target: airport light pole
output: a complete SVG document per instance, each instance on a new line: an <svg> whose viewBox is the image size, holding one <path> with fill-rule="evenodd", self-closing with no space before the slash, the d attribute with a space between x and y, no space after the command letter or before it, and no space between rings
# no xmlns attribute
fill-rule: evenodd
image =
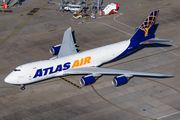
<svg viewBox="0 0 180 120"><path fill-rule="evenodd" d="M97 15L98 13L97 17L99 17L99 0L98 1L98 12Z"/></svg>

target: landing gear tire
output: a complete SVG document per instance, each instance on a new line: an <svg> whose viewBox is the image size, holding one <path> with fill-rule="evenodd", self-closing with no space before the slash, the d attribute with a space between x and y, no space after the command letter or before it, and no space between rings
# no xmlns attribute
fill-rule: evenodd
<svg viewBox="0 0 180 120"><path fill-rule="evenodd" d="M25 90L25 85L21 85L20 89L23 90Z"/></svg>

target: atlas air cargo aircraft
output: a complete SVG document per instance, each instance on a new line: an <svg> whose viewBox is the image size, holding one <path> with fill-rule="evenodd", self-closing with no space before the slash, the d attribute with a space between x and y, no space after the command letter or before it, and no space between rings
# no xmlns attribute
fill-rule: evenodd
<svg viewBox="0 0 180 120"><path fill-rule="evenodd" d="M54 46L50 49L51 54L58 55L47 60L39 61L25 64L21 65L16 68L6 77L4 81L11 84L16 85L21 85L20 89L25 90L25 85L30 84L44 80L56 77L62 76L79 74L80 75L85 75L80 80L80 85L85 86L93 83L98 79L95 79L103 75L115 75L111 83L115 86L119 86L127 83L129 79L134 76L157 77L170 77L174 75L170 74L153 73L136 71L117 69L104 68L100 67L103 64L116 60L118 60L128 54L129 54L145 44L149 44L165 42L170 42L171 40L160 39L156 38L153 32L155 24L159 11L153 11L136 31L134 35L128 40L127 40L112 44L78 53L77 48L72 35L71 28L68 28L64 33L63 39L61 44Z"/></svg>

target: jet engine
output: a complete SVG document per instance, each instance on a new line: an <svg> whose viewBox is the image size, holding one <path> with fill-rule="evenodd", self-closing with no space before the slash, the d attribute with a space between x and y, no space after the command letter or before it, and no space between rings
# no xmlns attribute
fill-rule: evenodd
<svg viewBox="0 0 180 120"><path fill-rule="evenodd" d="M127 77L123 75L119 75L121 76L115 76L113 80L112 79L112 83L115 87L123 85L127 83L128 81Z"/></svg>
<svg viewBox="0 0 180 120"><path fill-rule="evenodd" d="M87 75L89 76L84 76L80 79L80 83L83 87L84 86L91 84L95 82L95 77L91 75Z"/></svg>
<svg viewBox="0 0 180 120"><path fill-rule="evenodd" d="M52 55L58 55L59 52L61 47L61 44L57 44L59 45L52 46L49 50Z"/></svg>

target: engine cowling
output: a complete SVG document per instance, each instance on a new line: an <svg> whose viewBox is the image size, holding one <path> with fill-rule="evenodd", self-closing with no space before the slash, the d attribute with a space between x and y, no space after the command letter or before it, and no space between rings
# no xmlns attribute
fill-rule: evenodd
<svg viewBox="0 0 180 120"><path fill-rule="evenodd" d="M83 87L84 86L91 84L95 82L95 77L93 76L84 76L80 79L80 83Z"/></svg>
<svg viewBox="0 0 180 120"><path fill-rule="evenodd" d="M115 76L113 80L112 79L112 83L115 87L123 85L127 83L128 81L127 77L123 75L119 76Z"/></svg>
<svg viewBox="0 0 180 120"><path fill-rule="evenodd" d="M49 50L52 55L58 55L59 52L61 47L61 44L57 44L59 45L52 46Z"/></svg>

